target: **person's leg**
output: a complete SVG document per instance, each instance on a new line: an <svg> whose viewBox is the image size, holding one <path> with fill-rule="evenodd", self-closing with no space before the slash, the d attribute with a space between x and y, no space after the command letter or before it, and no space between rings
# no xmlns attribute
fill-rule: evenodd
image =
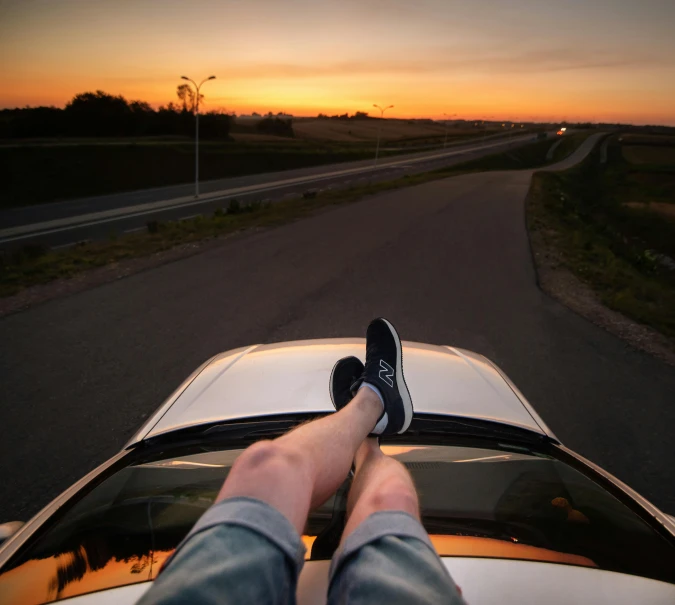
<svg viewBox="0 0 675 605"><path fill-rule="evenodd" d="M200 519L174 553L142 601L143 605L164 605L189 602L212 603L292 603L305 549L300 540L310 507L320 505L338 488L348 474L355 452L382 415L383 406L378 396L370 389L362 389L351 402L335 414L301 425L291 432L273 441L261 441L247 448L235 462L214 504Z"/></svg>
<svg viewBox="0 0 675 605"><path fill-rule="evenodd" d="M286 435L272 441L261 441L248 448L236 461L215 502L228 498L249 497L263 501L281 512L301 534L304 528L309 510L323 503L334 493L347 476L357 449L376 424L382 413L383 407L381 400L372 390L363 387L349 404L334 414L302 425Z"/></svg>
<svg viewBox="0 0 675 605"><path fill-rule="evenodd" d="M463 603L461 595L435 550L420 520L418 497L411 477L404 465L382 453L376 439L366 439L357 452L355 459L356 470L347 505L348 519L338 550L333 558L328 596L328 603L350 603L354 605L381 602L391 605L429 605L441 602L459 605Z"/></svg>
<svg viewBox="0 0 675 605"><path fill-rule="evenodd" d="M310 508L321 504L336 490L346 477L357 449L371 431L381 434L405 432L412 418L412 402L402 375L400 339L389 322L379 318L370 324L367 335L366 365L353 360L338 360L330 379L331 396L337 410L335 414L306 424L275 440L256 443L240 455L233 466L213 506L206 511L171 556L143 600L143 605L192 602L215 603L293 603L298 576L304 562L305 550L301 537ZM351 394L360 387L354 399Z"/></svg>
<svg viewBox="0 0 675 605"><path fill-rule="evenodd" d="M368 438L360 445L355 457L355 474L349 494L347 509L348 519L342 538L343 542L365 519L375 512L390 510L404 511L419 521L419 509L418 498L414 484L406 468L398 461L382 453L376 438Z"/></svg>

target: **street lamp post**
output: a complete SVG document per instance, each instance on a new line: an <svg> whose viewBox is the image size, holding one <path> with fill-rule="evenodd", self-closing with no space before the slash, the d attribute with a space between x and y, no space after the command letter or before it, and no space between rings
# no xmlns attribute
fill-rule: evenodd
<svg viewBox="0 0 675 605"><path fill-rule="evenodd" d="M215 79L215 76L211 76L202 81L198 86L195 81L185 76L181 76L181 78L190 82L194 85L196 90L195 109L195 120L196 118L195 127L195 198L199 198L199 111L200 89L201 87L206 81Z"/></svg>
<svg viewBox="0 0 675 605"><path fill-rule="evenodd" d="M379 153L380 139L382 124L384 117L384 112L389 109L395 107L392 105L383 108L375 103L372 107L378 108L381 112L381 121L378 126L377 142L376 149L375 160L374 165L377 165L378 157Z"/></svg>
<svg viewBox="0 0 675 605"><path fill-rule="evenodd" d="M483 143L484 145L486 138L487 134L487 130L484 126L484 130ZM491 120L495 117L493 116L487 116L488 120ZM483 125L486 125L485 124L485 120L483 120Z"/></svg>
<svg viewBox="0 0 675 605"><path fill-rule="evenodd" d="M451 118L456 116L457 114L456 113L451 115L445 113L443 114L446 118L445 123L445 136L444 143L443 147L445 148L447 146L448 132L448 118Z"/></svg>
<svg viewBox="0 0 675 605"><path fill-rule="evenodd" d="M509 130L509 135L508 140L510 144L513 134L513 130L515 127L515 122L512 121L511 123L511 127ZM518 119L517 115L515 118L516 122Z"/></svg>

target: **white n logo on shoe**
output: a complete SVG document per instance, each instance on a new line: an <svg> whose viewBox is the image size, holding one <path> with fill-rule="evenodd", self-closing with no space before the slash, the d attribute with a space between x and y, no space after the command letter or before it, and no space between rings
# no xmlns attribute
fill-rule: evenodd
<svg viewBox="0 0 675 605"><path fill-rule="evenodd" d="M380 367L382 368L379 372L379 378L391 387L393 387L393 381L394 369L382 359L380 361Z"/></svg>

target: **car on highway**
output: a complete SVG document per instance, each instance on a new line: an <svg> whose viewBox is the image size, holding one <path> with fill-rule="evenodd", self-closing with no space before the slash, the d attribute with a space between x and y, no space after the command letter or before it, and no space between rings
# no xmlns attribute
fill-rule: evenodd
<svg viewBox="0 0 675 605"><path fill-rule="evenodd" d="M459 348L404 342L406 378L416 407L411 427L404 435L381 438L382 449L408 467L418 489L423 523L443 561L470 604L491 603L675 603L675 521L616 478L563 445L502 370L483 356ZM0 548L0 594L2 603L40 604L67 598L72 605L134 604L149 587L164 562L214 500L235 459L256 440L277 437L299 423L333 411L327 383L335 360L350 355L365 356L364 339L324 339L251 346L224 352L205 362L164 402L117 454L77 482L6 539ZM308 550L298 585L298 604L325 603L330 558L337 546L344 523L349 477L335 495L311 513L302 538Z"/></svg>

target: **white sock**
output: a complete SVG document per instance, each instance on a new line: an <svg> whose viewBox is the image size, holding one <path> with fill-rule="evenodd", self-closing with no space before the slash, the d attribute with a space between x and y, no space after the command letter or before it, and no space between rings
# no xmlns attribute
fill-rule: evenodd
<svg viewBox="0 0 675 605"><path fill-rule="evenodd" d="M384 401L381 393L379 389L375 386L369 383L363 382L359 388L359 391L364 388L367 388L371 390L377 395L379 399L382 404L383 409L383 413L381 417L378 421L375 427L373 428L372 433L378 435L382 433L385 429L388 423L388 416L384 408Z"/></svg>
<svg viewBox="0 0 675 605"><path fill-rule="evenodd" d="M365 387L371 389L378 397L384 409L384 401L380 391L377 387L371 384L364 382L363 382L359 388L359 390L360 390Z"/></svg>

